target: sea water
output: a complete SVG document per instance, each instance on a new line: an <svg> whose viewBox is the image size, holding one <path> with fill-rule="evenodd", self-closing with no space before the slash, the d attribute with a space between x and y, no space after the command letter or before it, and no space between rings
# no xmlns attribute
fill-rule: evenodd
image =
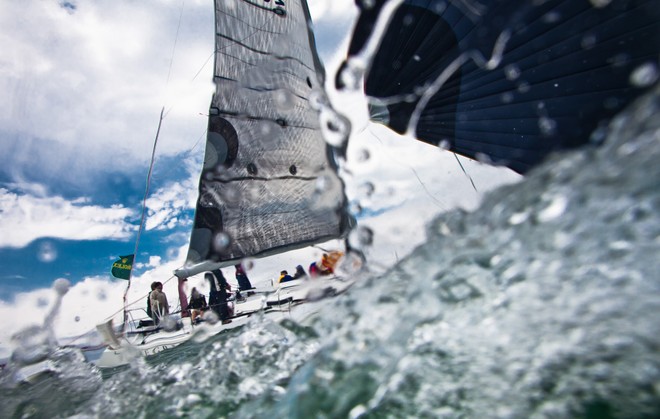
<svg viewBox="0 0 660 419"><path fill-rule="evenodd" d="M660 97L657 90L613 123L605 145L555 157L520 183L493 191L475 213L457 211L438 217L428 228L428 241L382 276L354 271L355 285L343 295L317 302L320 311L302 324L291 321L276 322L259 316L245 326L204 340L198 339L123 368L101 372L72 349L58 351L50 360L57 367L31 384L15 382L6 372L2 375L0 417L117 417L184 417L207 418L295 417L562 418L660 418L660 280L659 276L660 206Z"/></svg>
<svg viewBox="0 0 660 419"><path fill-rule="evenodd" d="M6 369L0 377L0 417L154 418L159 417L236 418L388 417L469 418L660 418L660 216L660 96L657 88L613 122L605 145L553 157L521 182L491 192L476 212L455 211L438 217L428 227L428 240L387 273L352 272L355 285L342 295L316 302L320 311L302 323L256 317L246 326L206 339L197 339L113 371L100 371L73 349L62 349L49 357L53 369L30 384L18 381Z"/></svg>

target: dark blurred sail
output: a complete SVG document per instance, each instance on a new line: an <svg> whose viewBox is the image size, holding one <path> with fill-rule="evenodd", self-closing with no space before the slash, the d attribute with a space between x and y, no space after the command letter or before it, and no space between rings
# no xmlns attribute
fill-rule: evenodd
<svg viewBox="0 0 660 419"><path fill-rule="evenodd" d="M216 48L214 79L216 90L211 104L204 164L199 186L199 196L186 266L176 274L184 276L235 263L242 258L264 256L340 237L346 229L345 202L342 183L336 174L332 154L320 131L318 110L312 107L314 95L322 95L323 69L317 56L307 5L304 0L274 0L234 1L216 0L215 5Z"/></svg>
<svg viewBox="0 0 660 419"><path fill-rule="evenodd" d="M478 158L482 155L523 174L554 150L565 149L600 140L599 133L612 116L650 87L657 76L660 39L660 3L656 0L524 0L407 0L402 3L393 15L366 75L365 88L370 100L371 117L400 133L405 133L423 91L439 79L452 62L464 62L455 71L444 74L445 82L423 107L415 127L417 139L433 144L441 145L467 157ZM358 54L365 45L386 2L377 0L357 3L361 10L349 49L349 58ZM484 62L476 63L474 58L490 59L499 46L504 46L503 54L493 56L502 61L493 69L487 67ZM341 71L337 78L338 87L343 87Z"/></svg>

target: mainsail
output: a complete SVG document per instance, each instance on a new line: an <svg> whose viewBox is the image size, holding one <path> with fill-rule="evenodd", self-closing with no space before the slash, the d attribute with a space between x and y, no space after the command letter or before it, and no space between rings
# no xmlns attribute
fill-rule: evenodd
<svg viewBox="0 0 660 419"><path fill-rule="evenodd" d="M319 123L319 109L314 107L314 98L323 95L324 72L316 52L306 0L216 0L215 5L215 59L214 80L216 90L211 103L204 163L199 186L199 194L186 266L174 273L182 277L232 264L245 257L260 257L340 237L347 229L348 221L342 182L336 174L332 151L323 139Z"/></svg>
<svg viewBox="0 0 660 419"><path fill-rule="evenodd" d="M368 61L365 90L370 99L372 118L400 133L415 131L416 139L447 148L470 158L486 157L523 174L537 164L550 152L601 141L608 120L657 81L660 37L660 6L657 0L616 0L612 1L578 0L404 0L393 12L383 34L373 32L382 13L392 1L375 0L371 2L356 2L361 9L349 49L349 58L343 65L344 70L365 65L351 66L351 59L361 55L372 36L380 37L380 46ZM339 72L336 82L341 88L358 77Z"/></svg>

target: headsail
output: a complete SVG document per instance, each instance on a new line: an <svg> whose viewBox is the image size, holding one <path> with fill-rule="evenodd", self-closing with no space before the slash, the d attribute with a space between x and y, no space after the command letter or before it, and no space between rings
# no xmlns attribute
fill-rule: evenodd
<svg viewBox="0 0 660 419"><path fill-rule="evenodd" d="M384 123L399 133L405 133L411 124L419 140L442 146L468 157L486 156L523 174L552 151L598 141L598 127L604 127L609 119L646 90L649 83L633 80L647 70L657 78L660 37L660 10L657 0L619 0L615 1L555 0L540 1L528 0L404 0L392 15L383 37L367 71L365 89L370 98L372 118ZM349 50L349 58L358 55L366 44L387 1L377 0L373 2L356 2L361 9ZM441 89L428 98L422 97L431 85L443 81ZM410 120L418 104L420 113L418 121ZM343 85L341 71L337 79L338 87ZM454 64L457 68L442 74Z"/></svg>
<svg viewBox="0 0 660 419"><path fill-rule="evenodd" d="M313 107L313 96L322 94L324 73L316 52L306 0L269 1L257 0L216 0L215 5L216 45L214 79L216 90L211 103L204 165L199 186L199 196L186 266L175 274L184 277L220 266L227 266L247 256L259 257L340 237L347 227L343 186L335 171L333 156L320 131L318 110Z"/></svg>

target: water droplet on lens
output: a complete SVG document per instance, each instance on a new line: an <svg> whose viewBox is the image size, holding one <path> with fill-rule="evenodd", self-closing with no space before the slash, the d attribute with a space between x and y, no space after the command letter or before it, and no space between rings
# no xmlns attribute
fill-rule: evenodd
<svg viewBox="0 0 660 419"><path fill-rule="evenodd" d="M362 0L362 7L367 10L370 9L372 9L375 5L375 0Z"/></svg>
<svg viewBox="0 0 660 419"><path fill-rule="evenodd" d="M581 47L586 50L593 48L596 44L597 43L597 39L595 35L593 34L585 34L581 41Z"/></svg>
<svg viewBox="0 0 660 419"><path fill-rule="evenodd" d="M512 81L517 79L521 76L521 72L518 66L514 64L510 64L506 66L505 65L504 70L507 79Z"/></svg>
<svg viewBox="0 0 660 419"><path fill-rule="evenodd" d="M61 296L65 294L69 291L71 283L67 279L61 278L59 278L54 281L53 285L53 289L55 290L57 294Z"/></svg>
<svg viewBox="0 0 660 419"><path fill-rule="evenodd" d="M177 321L171 316L166 316L160 323L160 325L164 330L169 332L174 331L177 329Z"/></svg>
<svg viewBox="0 0 660 419"><path fill-rule="evenodd" d="M39 247L37 257L41 262L48 263L53 262L57 258L58 254L57 250L52 242L43 242Z"/></svg>
<svg viewBox="0 0 660 419"><path fill-rule="evenodd" d="M315 188L315 192L318 193L323 193L328 188L329 182L328 178L325 176L320 176L316 181Z"/></svg>
<svg viewBox="0 0 660 419"><path fill-rule="evenodd" d="M441 1L437 2L434 2L429 6L429 10L433 10L437 15L442 15L442 11L443 12L447 9L447 5L445 1Z"/></svg>
<svg viewBox="0 0 660 419"><path fill-rule="evenodd" d="M221 252L225 250L230 245L231 241L231 239L229 235L223 232L219 232L213 239L213 249L218 252Z"/></svg>
<svg viewBox="0 0 660 419"><path fill-rule="evenodd" d="M250 258L246 258L241 261L241 263L242 267L247 271L252 270L254 267L254 260Z"/></svg>
<svg viewBox="0 0 660 419"><path fill-rule="evenodd" d="M630 60L630 56L625 53L621 53L616 55L608 60L612 65L616 67L620 67L625 66Z"/></svg>
<svg viewBox="0 0 660 419"><path fill-rule="evenodd" d="M368 150L366 149L360 149L356 154L356 158L358 162L362 163L368 161L370 157L370 154Z"/></svg>
<svg viewBox="0 0 660 419"><path fill-rule="evenodd" d="M260 133L264 136L270 136L272 132L275 125L272 121L262 121L259 125L259 129Z"/></svg>
<svg viewBox="0 0 660 419"><path fill-rule="evenodd" d="M374 185L370 182L365 182L361 184L359 189L361 194L367 197L369 197L374 193L375 189Z"/></svg>
<svg viewBox="0 0 660 419"><path fill-rule="evenodd" d="M345 118L326 108L320 115L321 125L323 136L327 143L334 147L342 147L347 142L350 129L350 124Z"/></svg>
<svg viewBox="0 0 660 419"><path fill-rule="evenodd" d="M280 90L275 93L274 97L277 108L283 110L288 110L294 107L295 101L293 96L290 91L284 90Z"/></svg>
<svg viewBox="0 0 660 419"><path fill-rule="evenodd" d="M478 161L485 164L491 165L493 164L492 160L489 155L488 155L484 153L476 153L475 158L476 156L477 161Z"/></svg>
<svg viewBox="0 0 660 419"><path fill-rule="evenodd" d="M207 310L202 316L203 320L211 324L213 324L217 323L219 319L216 313L211 310Z"/></svg>
<svg viewBox="0 0 660 419"><path fill-rule="evenodd" d="M529 83L522 81L518 86L518 91L521 93L525 93L529 91L530 89L531 88Z"/></svg>
<svg viewBox="0 0 660 419"><path fill-rule="evenodd" d="M360 271L365 267L364 263L364 259L357 253L353 251L350 251L340 259L336 267L336 272L341 276L348 277L352 277Z"/></svg>
<svg viewBox="0 0 660 419"><path fill-rule="evenodd" d="M373 238L374 234L372 230L370 228L366 227L358 227L357 231L356 229L358 243L362 246L370 246L373 242Z"/></svg>
<svg viewBox="0 0 660 419"><path fill-rule="evenodd" d="M502 103L511 103L513 100L513 94L510 92L506 92L501 95L501 99Z"/></svg>
<svg viewBox="0 0 660 419"><path fill-rule="evenodd" d="M107 299L107 295L105 291L106 290L100 289L97 291L96 298L100 301L104 301Z"/></svg>
<svg viewBox="0 0 660 419"><path fill-rule="evenodd" d="M551 136L556 133L557 125L556 121L550 118L546 117L540 117L539 120L539 128L542 135L547 136Z"/></svg>
<svg viewBox="0 0 660 419"><path fill-rule="evenodd" d="M80 316L75 316L74 319L75 322L79 322L80 320Z"/></svg>
<svg viewBox="0 0 660 419"><path fill-rule="evenodd" d="M222 192L222 197L225 202L237 202L240 200L241 196L239 189L235 186L228 185Z"/></svg>
<svg viewBox="0 0 660 419"><path fill-rule="evenodd" d="M553 24L559 22L561 19L561 14L555 11L551 11L553 12L549 12L542 17L543 22L549 24Z"/></svg>
<svg viewBox="0 0 660 419"><path fill-rule="evenodd" d="M601 8L605 7L610 4L612 0L590 0L591 5L596 8Z"/></svg>
<svg viewBox="0 0 660 419"><path fill-rule="evenodd" d="M358 215L362 213L362 207L359 202L356 202L354 201L350 203L349 211L351 214Z"/></svg>
<svg viewBox="0 0 660 419"><path fill-rule="evenodd" d="M646 87L650 86L658 80L659 76L659 71L657 66L653 63L646 63L636 68L631 74L630 77L630 83L635 86L640 87Z"/></svg>
<svg viewBox="0 0 660 419"><path fill-rule="evenodd" d="M325 95L321 91L315 90L309 94L308 100L311 106L314 110L320 111L327 106L327 101Z"/></svg>
<svg viewBox="0 0 660 419"><path fill-rule="evenodd" d="M346 87L346 89L355 91L360 87L366 67L366 64L361 60L354 57L348 60L344 69L341 71L340 76L341 83Z"/></svg>

